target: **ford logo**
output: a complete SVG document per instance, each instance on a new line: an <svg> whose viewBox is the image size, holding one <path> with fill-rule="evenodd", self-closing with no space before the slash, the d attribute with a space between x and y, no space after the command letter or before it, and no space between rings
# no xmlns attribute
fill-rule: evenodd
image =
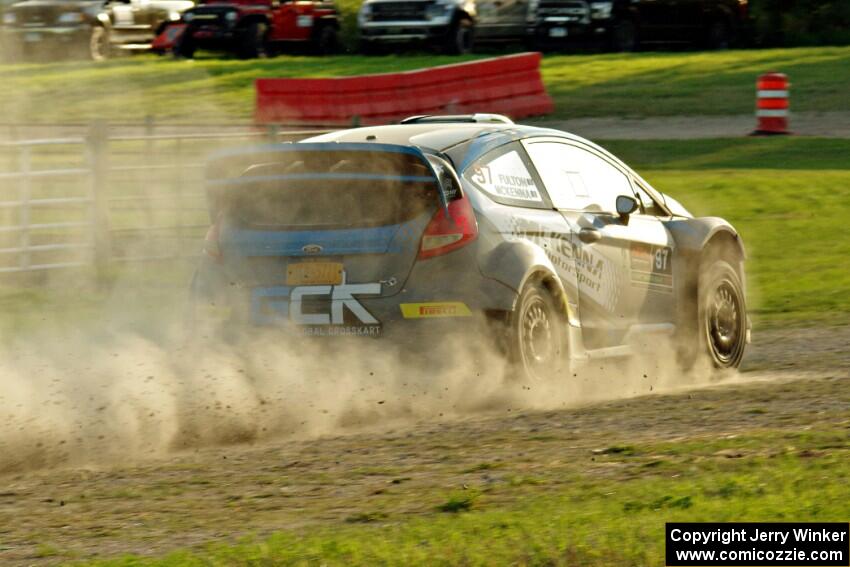
<svg viewBox="0 0 850 567"><path fill-rule="evenodd" d="M302 247L302 251L306 254L312 255L321 253L323 251L323 247L319 245L315 244L309 244Z"/></svg>

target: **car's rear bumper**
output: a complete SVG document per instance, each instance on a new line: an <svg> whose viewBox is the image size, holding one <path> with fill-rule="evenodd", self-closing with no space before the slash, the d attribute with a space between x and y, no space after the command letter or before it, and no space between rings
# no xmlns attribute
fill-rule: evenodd
<svg viewBox="0 0 850 567"><path fill-rule="evenodd" d="M472 329L491 314L513 310L517 291L493 278L484 277L475 266L473 246L437 258L416 262L404 281L380 284L380 295L353 289L351 303L334 293L335 289L361 285L375 285L379 282L362 282L339 286L319 286L295 300L294 287L285 285L253 286L231 285L221 266L205 260L199 269L192 287L192 299L202 309L213 304L223 326L278 332L286 335L332 339L343 337L378 338L404 344L440 337L447 332Z"/></svg>
<svg viewBox="0 0 850 567"><path fill-rule="evenodd" d="M536 24L531 32L537 44L554 46L576 44L600 44L609 40L611 35L611 23L607 21L592 22L588 24L561 21L557 18L545 18Z"/></svg>

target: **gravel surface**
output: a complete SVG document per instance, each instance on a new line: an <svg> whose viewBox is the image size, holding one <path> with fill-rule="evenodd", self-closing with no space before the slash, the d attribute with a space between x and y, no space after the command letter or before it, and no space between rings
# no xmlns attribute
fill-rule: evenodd
<svg viewBox="0 0 850 567"><path fill-rule="evenodd" d="M682 391L584 405L557 411L495 410L452 419L381 425L379 429L312 439L288 439L184 451L136 465L48 469L13 473L0 477L0 564L50 563L61 559L112 556L125 553L157 554L213 540L230 541L247 534L262 536L277 530L341 524L354 515L380 508L397 520L430 512L438 498L468 482L482 483L503 482L513 474L534 475L548 482L573 474L617 474L593 457L600 447L669 441L711 439L752 431L786 432L850 422L850 327L758 332L742 372L723 383ZM481 462L499 464L495 470L478 471Z"/></svg>

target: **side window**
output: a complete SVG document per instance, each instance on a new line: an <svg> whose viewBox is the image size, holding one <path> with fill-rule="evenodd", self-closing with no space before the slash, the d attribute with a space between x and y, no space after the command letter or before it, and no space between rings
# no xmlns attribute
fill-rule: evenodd
<svg viewBox="0 0 850 567"><path fill-rule="evenodd" d="M628 177L602 158L586 150L572 145L555 142L533 142L527 145L529 154L555 207L565 209L607 212L614 213L616 209L616 196L621 195L634 195Z"/></svg>
<svg viewBox="0 0 850 567"><path fill-rule="evenodd" d="M642 185L636 180L634 180L634 184L639 201L640 201L642 213L646 215L655 216L666 216L667 214Z"/></svg>
<svg viewBox="0 0 850 567"><path fill-rule="evenodd" d="M465 179L484 192L495 201L504 204L516 206L538 208L549 208L544 196L535 177L532 173L522 148L519 144L512 143L498 148L479 159L466 169L463 175Z"/></svg>

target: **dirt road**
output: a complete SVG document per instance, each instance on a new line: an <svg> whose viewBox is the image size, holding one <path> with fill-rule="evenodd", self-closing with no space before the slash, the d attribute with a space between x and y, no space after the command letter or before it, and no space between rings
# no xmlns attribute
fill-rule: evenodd
<svg viewBox="0 0 850 567"><path fill-rule="evenodd" d="M704 116L680 116L641 118L622 118L618 117L584 118L563 121L547 122L545 126L567 131L592 140L619 139L641 140L658 139L684 139L735 138L749 135L757 127L754 115L748 115ZM835 111L836 112L809 112L791 113L789 120L789 129L794 135L838 138L850 138L850 112Z"/></svg>
<svg viewBox="0 0 850 567"><path fill-rule="evenodd" d="M107 557L125 553L160 554L179 547L319 525L340 525L378 510L389 520L430 513L448 491L473 483L483 485L505 483L519 475L532 475L542 483L577 474L632 475L596 458L599 448L663 441L683 442L714 439L746 430L786 432L850 422L850 327L757 333L743 373L723 384L675 393L647 395L555 411L533 411L511 408L456 419L400 424L382 424L380 429L317 439L285 439L254 445L238 445L186 451L137 466L48 470L13 473L0 478L0 564L48 563L73 558ZM513 493L493 498L517 498Z"/></svg>
<svg viewBox="0 0 850 567"><path fill-rule="evenodd" d="M606 117L582 118L566 120L553 120L543 117L531 121L541 126L563 130L594 140L623 139L643 140L654 139L681 139L736 138L749 135L755 128L756 122L753 114L705 116L700 115L641 118ZM850 111L834 111L830 112L806 112L792 113L789 120L791 132L796 135L835 138L850 138ZM257 135L253 125L245 124L186 125L172 124L157 124L154 131L144 125L118 124L111 127L112 134L119 136L143 136L153 134L164 136L196 134L209 135L243 135L247 132ZM89 124L47 125L0 125L0 141L28 140L54 138L81 138L86 136L90 128ZM293 126L284 128L277 134L280 140L301 139L307 134L295 134L302 131L313 135L326 131L321 129Z"/></svg>

